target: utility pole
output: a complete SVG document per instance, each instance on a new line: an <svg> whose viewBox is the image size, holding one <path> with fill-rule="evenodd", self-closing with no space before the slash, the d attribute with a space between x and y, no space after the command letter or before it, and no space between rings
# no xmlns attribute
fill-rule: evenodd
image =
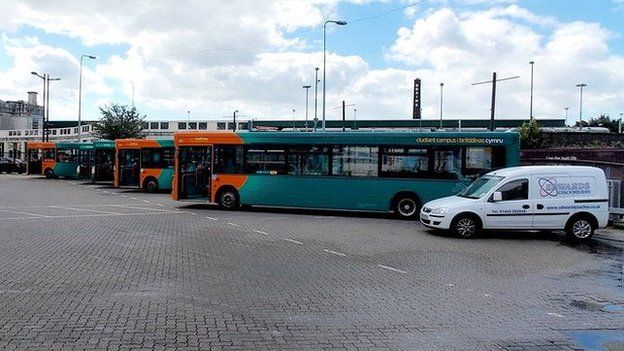
<svg viewBox="0 0 624 351"><path fill-rule="evenodd" d="M496 92L496 88L497 82L515 79L519 78L519 76L510 77L499 79L497 81L497 76L496 72L493 72L492 79L491 81L487 81L479 82L471 84L472 86L484 84L492 84L491 106L490 123L489 127L490 131L495 131L495 108Z"/></svg>
<svg viewBox="0 0 624 351"><path fill-rule="evenodd" d="M565 112L565 122L567 125L568 113L569 107L566 107L564 108Z"/></svg>
<svg viewBox="0 0 624 351"><path fill-rule="evenodd" d="M305 118L305 130L307 133L308 129L308 99L309 87L310 89L311 85L303 85L303 87L306 91L306 99Z"/></svg>
<svg viewBox="0 0 624 351"><path fill-rule="evenodd" d="M443 89L444 83L440 83L440 124L439 128L442 129L443 127Z"/></svg>
<svg viewBox="0 0 624 351"><path fill-rule="evenodd" d="M529 63L531 66L531 74L530 93L530 120L533 120L533 95L534 79L533 81L534 75L534 61L530 61Z"/></svg>
<svg viewBox="0 0 624 351"><path fill-rule="evenodd" d="M238 110L234 110L233 115L233 131L236 131L237 127L236 122L236 115L239 111Z"/></svg>
<svg viewBox="0 0 624 351"><path fill-rule="evenodd" d="M318 78L319 67L315 67L315 83L314 102L314 130L315 132L317 128L318 118L317 114L318 100L317 96L318 92L318 84L320 81Z"/></svg>
<svg viewBox="0 0 624 351"><path fill-rule="evenodd" d="M344 133L345 129L346 113L346 111L345 102L343 99L342 104L342 130Z"/></svg>
<svg viewBox="0 0 624 351"><path fill-rule="evenodd" d="M582 111L583 93L583 88L587 86L588 85L584 83L580 83L575 86L580 88L580 92L579 113L579 130L582 130Z"/></svg>

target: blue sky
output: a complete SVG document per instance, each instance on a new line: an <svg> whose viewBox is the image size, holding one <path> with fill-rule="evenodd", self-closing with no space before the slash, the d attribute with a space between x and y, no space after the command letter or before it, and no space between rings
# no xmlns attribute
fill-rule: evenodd
<svg viewBox="0 0 624 351"><path fill-rule="evenodd" d="M16 3L0 0L4 8L15 7L14 16L0 26L0 78L4 83L0 89L0 100L24 99L28 90L40 90L40 81L29 75L32 70L60 76L63 80L52 84L52 119L74 119L77 115L78 60L81 54L97 54L98 61L85 61L83 115L87 119L98 118L98 107L107 102L131 104L131 80L136 86L135 98L137 107L151 119L185 119L190 109L192 119L218 119L236 109L250 118L291 118L293 108L297 118L303 118L304 97L301 85L313 82L314 67L322 65L322 23L325 18L343 19L351 22L346 26L328 25L328 106L338 105L343 99L356 104L360 118L408 118L411 114L411 79L423 78L425 118L437 118L439 110L439 82L445 82L445 115L449 118L485 118L489 110L488 89L470 88L470 82L486 79L494 69L501 75L520 75L521 79L500 86L497 108L501 118L525 118L528 110L528 60L535 60L535 113L538 118L562 117L565 106L574 111L578 108L576 82L587 82L586 112L588 117L604 113L615 116L624 111L621 65L624 61L621 19L624 14L624 3L620 0L587 1L583 0L429 0L401 9L414 1L272 1L216 3L196 1L181 7L174 2L136 2L131 12L123 1L111 1L107 8L94 1L52 4L29 1Z"/></svg>

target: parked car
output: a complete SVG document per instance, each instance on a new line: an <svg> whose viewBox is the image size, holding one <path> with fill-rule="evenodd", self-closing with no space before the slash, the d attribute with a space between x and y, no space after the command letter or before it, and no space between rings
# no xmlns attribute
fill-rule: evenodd
<svg viewBox="0 0 624 351"><path fill-rule="evenodd" d="M565 230L570 237L582 241L590 240L596 228L606 227L608 220L608 189L605 174L601 169L593 167L571 166L526 166L508 168L490 172L475 181L458 195L427 202L421 209L420 218L422 224L433 229L450 230L458 236L466 238L474 236L481 230L499 229L504 230Z"/></svg>
<svg viewBox="0 0 624 351"><path fill-rule="evenodd" d="M25 164L19 159L13 159L6 157L0 157L0 173L4 172L9 173L23 173L25 170Z"/></svg>

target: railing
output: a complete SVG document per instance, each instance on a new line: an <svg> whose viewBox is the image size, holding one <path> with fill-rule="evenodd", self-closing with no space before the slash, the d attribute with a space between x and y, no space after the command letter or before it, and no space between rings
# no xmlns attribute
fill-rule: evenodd
<svg viewBox="0 0 624 351"><path fill-rule="evenodd" d="M624 216L624 188L622 182L622 180L618 179L607 179L609 195L609 211L611 215L618 216Z"/></svg>

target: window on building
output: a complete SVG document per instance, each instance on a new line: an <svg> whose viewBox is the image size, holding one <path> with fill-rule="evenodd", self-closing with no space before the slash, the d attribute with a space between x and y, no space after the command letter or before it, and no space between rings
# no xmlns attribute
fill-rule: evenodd
<svg viewBox="0 0 624 351"><path fill-rule="evenodd" d="M224 122L218 122L217 125L217 130L225 130L226 128L226 123Z"/></svg>
<svg viewBox="0 0 624 351"><path fill-rule="evenodd" d="M402 178L424 178L428 176L429 172L429 163L428 150L425 148L397 148L383 148L381 162L381 176L385 177Z"/></svg>
<svg viewBox="0 0 624 351"><path fill-rule="evenodd" d="M187 125L186 122L178 122L178 129L181 130L185 130L187 129Z"/></svg>
<svg viewBox="0 0 624 351"><path fill-rule="evenodd" d="M286 174L286 154L284 149L278 148L272 148L250 147L246 152L245 173L256 174Z"/></svg>
<svg viewBox="0 0 624 351"><path fill-rule="evenodd" d="M142 122L141 124L141 128L144 130L148 129L149 125L149 123L147 122Z"/></svg>
<svg viewBox="0 0 624 351"><path fill-rule="evenodd" d="M243 147L234 145L218 145L214 147L214 173L237 174L242 173L243 167Z"/></svg>
<svg viewBox="0 0 624 351"><path fill-rule="evenodd" d="M340 176L361 176L376 177L378 174L378 147L358 146L339 146L333 148L332 157L332 174Z"/></svg>
<svg viewBox="0 0 624 351"><path fill-rule="evenodd" d="M197 122L189 122L188 125L188 129L191 130L196 130L197 128Z"/></svg>
<svg viewBox="0 0 624 351"><path fill-rule="evenodd" d="M78 134L79 130L77 127L75 128L74 129L74 134Z"/></svg>
<svg viewBox="0 0 624 351"><path fill-rule="evenodd" d="M159 129L159 123L157 122L150 122L150 129Z"/></svg>
<svg viewBox="0 0 624 351"><path fill-rule="evenodd" d="M288 174L293 175L329 175L329 147L321 147L311 146L309 147L302 147L290 149L288 152Z"/></svg>
<svg viewBox="0 0 624 351"><path fill-rule="evenodd" d="M207 130L207 122L199 122L198 127L199 125L199 130Z"/></svg>
<svg viewBox="0 0 624 351"><path fill-rule="evenodd" d="M236 126L234 122L228 122L227 125L227 129L230 130L235 130L235 126Z"/></svg>
<svg viewBox="0 0 624 351"><path fill-rule="evenodd" d="M167 122L161 122L160 125L160 129L164 130L168 130L169 128L169 123Z"/></svg>

